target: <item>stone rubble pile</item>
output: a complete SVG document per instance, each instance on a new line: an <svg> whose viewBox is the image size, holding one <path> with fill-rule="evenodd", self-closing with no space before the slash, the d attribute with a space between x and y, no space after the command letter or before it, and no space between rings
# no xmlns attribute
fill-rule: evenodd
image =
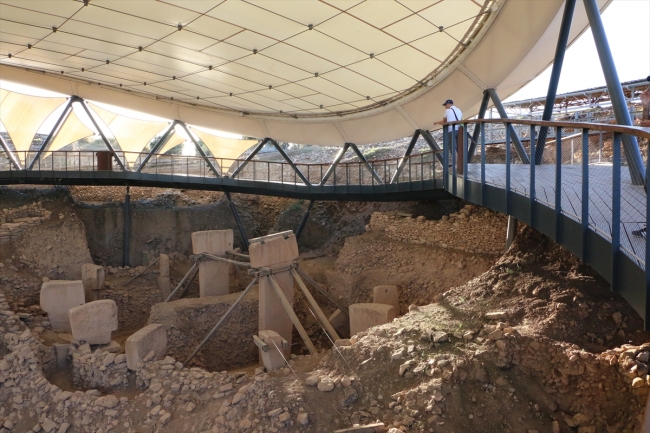
<svg viewBox="0 0 650 433"><path fill-rule="evenodd" d="M211 414L203 426L203 432L217 433L238 431L273 432L286 431L287 427L308 425L310 420L299 399L294 402L282 401L266 384L269 375L258 367L253 378L243 373L210 373L198 368L184 369L181 363L168 356L156 362L153 350L142 359L133 372L127 368L126 357L116 342L100 347L74 341L67 348L66 354L75 389L64 390L48 381L46 375L61 369L55 347L47 348L40 343L37 332L30 331L10 309L4 296L0 295L0 355L5 347L8 352L0 360L0 433L34 432L67 433L74 425L75 431L102 433L113 431L131 431L137 427L141 431L154 432L178 419L177 427L168 427L173 431L180 431L187 422L186 418L206 410ZM132 389L132 397L117 397L109 393ZM290 377L291 371L285 367L277 373L284 377ZM220 408L216 414L212 414L212 407Z"/></svg>
<svg viewBox="0 0 650 433"><path fill-rule="evenodd" d="M405 242L452 249L471 253L498 254L503 252L505 247L505 237L507 221L506 217L486 209L476 207L472 205L467 205L459 211L436 221L426 220L424 216L413 217L395 212L374 212L369 223L366 227L367 232L380 232L393 239ZM483 233L476 233L478 226Z"/></svg>
<svg viewBox="0 0 650 433"><path fill-rule="evenodd" d="M20 236L27 228L35 226L49 219L51 215L51 212L43 208L40 202L30 204L12 209L3 209L0 213L0 244L6 243Z"/></svg>
<svg viewBox="0 0 650 433"><path fill-rule="evenodd" d="M382 363L392 363L391 371L404 381L404 390L387 396L379 385L379 395L370 397L362 407L349 412L342 400L343 425L364 424L380 419L388 426L418 430L445 424L449 396L465 381L480 381L487 392L503 393L510 402L519 402L522 397L505 376L493 371L509 371L514 367L524 375L537 379L549 397L543 410L554 415L549 431L576 431L580 433L635 431L638 421L634 414L642 412L650 387L648 364L650 360L650 343L639 346L626 345L600 353L591 353L572 344L532 335L522 335L527 327L511 326L504 321L459 331L413 326L382 325L357 334L339 349L344 357L362 373L365 363L371 368L382 368ZM305 384L324 392L332 391L336 383L343 380L342 372L348 369L337 354L331 353L320 363L320 369L307 378ZM612 414L607 402L613 399L624 399L629 410ZM429 307L422 307L406 316L429 312ZM541 419L540 408L533 409ZM498 311L487 317L499 317Z"/></svg>

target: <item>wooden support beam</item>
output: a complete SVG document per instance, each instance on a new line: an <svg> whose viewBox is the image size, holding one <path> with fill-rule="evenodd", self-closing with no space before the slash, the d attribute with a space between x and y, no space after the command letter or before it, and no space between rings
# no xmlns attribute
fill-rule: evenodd
<svg viewBox="0 0 650 433"><path fill-rule="evenodd" d="M295 313L292 307L285 296L281 288L273 276L274 275L268 275L267 277L270 281L273 288L276 294L280 300L287 314L288 314L299 333L306 345L311 354L314 355L318 353L301 323Z"/></svg>
<svg viewBox="0 0 650 433"><path fill-rule="evenodd" d="M335 341L340 338L332 326L328 319L327 319L317 303L296 271L292 268L291 272L294 279L298 284L305 296L307 300L324 329L329 333L332 340Z"/></svg>

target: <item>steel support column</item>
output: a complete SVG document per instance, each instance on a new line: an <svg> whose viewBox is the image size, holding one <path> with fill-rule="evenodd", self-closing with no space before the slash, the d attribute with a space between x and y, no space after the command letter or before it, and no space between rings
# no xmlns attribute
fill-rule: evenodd
<svg viewBox="0 0 650 433"><path fill-rule="evenodd" d="M323 185L328 179L334 171L336 167L346 152L349 146L349 143L345 143L344 145L336 155L334 160L326 172L323 176L320 182L320 185Z"/></svg>
<svg viewBox="0 0 650 433"><path fill-rule="evenodd" d="M199 153L203 158L210 169L214 172L217 177L221 177L221 170L216 168L212 162L210 161L208 157L187 127L187 125L183 122L178 121L177 123L183 127L190 139L192 141Z"/></svg>
<svg viewBox="0 0 650 433"><path fill-rule="evenodd" d="M175 126L179 122L175 120L170 124L156 144L152 148L148 155L146 156L137 169L136 172L141 172L150 159L158 150L162 148L170 136Z"/></svg>
<svg viewBox="0 0 650 433"><path fill-rule="evenodd" d="M22 167L19 160L14 153L10 150L8 145L2 136L0 136L0 145L3 149L7 155L10 161L13 163L17 170L22 170Z"/></svg>
<svg viewBox="0 0 650 433"><path fill-rule="evenodd" d="M124 204L123 215L123 266L130 266L130 230L131 222L130 195L130 187L127 183L126 192Z"/></svg>
<svg viewBox="0 0 650 433"><path fill-rule="evenodd" d="M561 73L564 57L566 50L574 12L576 3L576 0L565 0L565 6L553 64L552 71L546 98L542 120L547 121L551 120L553 110L557 93L557 89ZM539 132L534 161L536 165L541 164L548 131L548 127L541 127Z"/></svg>
<svg viewBox="0 0 650 433"><path fill-rule="evenodd" d="M224 191L229 203L230 208L234 218L239 230L242 240L242 244L245 248L246 251L248 251L249 247L248 237L247 236L241 220L238 212L234 203L231 198L230 191Z"/></svg>
<svg viewBox="0 0 650 433"><path fill-rule="evenodd" d="M79 102L96 129L109 150L112 153L113 157L122 170L127 171L127 170L122 161L118 158L115 150L100 128L90 111L86 105L85 101L81 98L77 96L72 96L71 99L72 102Z"/></svg>
<svg viewBox="0 0 650 433"><path fill-rule="evenodd" d="M296 232L295 233L296 239L299 239L302 232L306 224L309 217L314 204L314 200L310 200L310 202L307 210L303 216L303 217Z"/></svg>
<svg viewBox="0 0 650 433"><path fill-rule="evenodd" d="M40 156L42 152L46 149L47 145L49 144L59 131L63 123L68 117L72 109L73 98L70 98L64 110L57 120L54 126L42 144L34 157L27 168L28 170L32 169L36 161Z"/></svg>
<svg viewBox="0 0 650 433"><path fill-rule="evenodd" d="M271 139L267 137L260 141L249 155L237 168L230 177L233 178L253 159L256 155Z"/></svg>
<svg viewBox="0 0 650 433"><path fill-rule="evenodd" d="M605 32L596 0L584 0L585 7L605 78L613 109L618 124L632 127L632 123L623 92ZM628 164L632 183L636 185L640 185L644 184L645 178L644 167L637 140L635 136L625 134L622 138L625 157Z"/></svg>
<svg viewBox="0 0 650 433"><path fill-rule="evenodd" d="M305 185L310 186L310 184L308 180L298 168L288 155L284 151L276 141L272 139L269 140L272 144L278 151L285 160L292 168Z"/></svg>
<svg viewBox="0 0 650 433"><path fill-rule="evenodd" d="M508 123L506 127L510 132L513 143L516 151L523 164L529 164L530 162L529 158L526 151L523 146L512 124ZM496 109L502 119L508 119L508 117L504 107L495 89L491 88L487 89Z"/></svg>
<svg viewBox="0 0 650 433"><path fill-rule="evenodd" d="M472 140L469 146L468 151L468 163L472 161L472 160L475 155L477 145L480 131L479 125L475 125L475 128L472 135ZM477 117L477 119L483 119L487 110L490 98L490 93L486 89L483 93L483 96Z"/></svg>
<svg viewBox="0 0 650 433"><path fill-rule="evenodd" d="M379 184L383 183L381 179L375 171L372 166L358 148L354 143L348 143L350 148L362 162L373 177Z"/></svg>
<svg viewBox="0 0 650 433"><path fill-rule="evenodd" d="M510 215L508 215L507 226L506 240L505 251L508 251L514 240L517 231L518 221L517 219Z"/></svg>
<svg viewBox="0 0 650 433"><path fill-rule="evenodd" d="M398 163L397 168L393 177L390 182L391 184L397 182L398 179L406 163L407 159L411 154L417 141L421 134L421 130L416 130L403 156Z"/></svg>

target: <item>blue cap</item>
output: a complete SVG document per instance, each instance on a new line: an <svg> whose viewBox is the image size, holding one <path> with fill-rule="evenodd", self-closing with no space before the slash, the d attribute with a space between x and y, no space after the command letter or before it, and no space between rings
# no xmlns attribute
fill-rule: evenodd
<svg viewBox="0 0 650 433"><path fill-rule="evenodd" d="M443 106L447 104L453 104L453 101L450 99L447 100L442 104Z"/></svg>

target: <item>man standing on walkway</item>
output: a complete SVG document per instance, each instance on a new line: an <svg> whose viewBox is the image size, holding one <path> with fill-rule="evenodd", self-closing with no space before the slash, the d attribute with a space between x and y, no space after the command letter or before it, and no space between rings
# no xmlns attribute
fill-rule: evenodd
<svg viewBox="0 0 650 433"><path fill-rule="evenodd" d="M459 130L463 130L461 125L453 125L451 129L448 133L448 139L451 158L455 157L452 150L452 136L453 138L453 143L456 143L456 149L458 150L457 161L457 169L458 173L462 173L463 168L461 146L463 142L459 143ZM445 112L442 121L434 122L434 124L444 124L448 122L454 122L462 120L462 111L456 107L451 99L448 99L442 104L445 108ZM462 142L462 135L461 140ZM451 160L450 165L451 167Z"/></svg>
<svg viewBox="0 0 650 433"><path fill-rule="evenodd" d="M453 122L462 120L462 114L461 110L456 107L451 99L448 99L442 104L445 108L445 112L442 121L435 122L435 124L443 124L449 122ZM450 132L450 143L451 141L451 134L453 131L454 142L458 143L458 131L461 125L453 125L453 126Z"/></svg>

